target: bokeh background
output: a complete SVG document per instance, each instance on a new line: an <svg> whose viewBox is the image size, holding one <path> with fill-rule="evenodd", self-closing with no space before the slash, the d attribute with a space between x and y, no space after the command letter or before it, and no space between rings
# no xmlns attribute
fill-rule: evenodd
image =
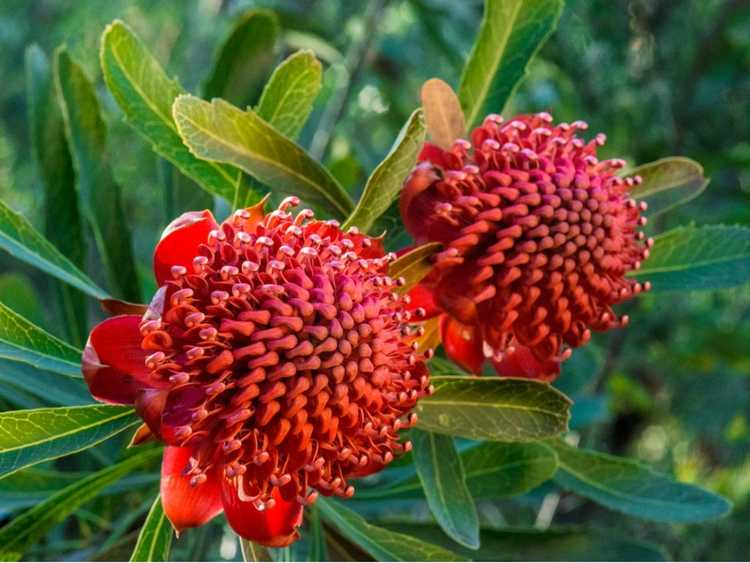
<svg viewBox="0 0 750 563"><path fill-rule="evenodd" d="M174 197L172 173L124 122L102 83L98 60L99 36L113 18L122 18L138 33L160 61L189 90L199 94L215 52L238 16L256 5L273 8L280 17L284 42L277 59L298 48L312 48L325 65L324 88L300 142L322 157L345 186L356 194L375 165L383 158L404 121L417 105L421 82L436 75L457 87L459 74L480 22L481 0L401 0L358 2L343 0L106 0L1 0L0 19L0 197L44 230L43 189L31 147L23 60L26 47L35 42L49 55L63 42L97 85L109 130L109 146L115 175L122 189L146 296L150 294L149 256L160 231L179 211L213 203L196 188L190 198ZM649 295L630 306L631 328L594 339L594 345L574 355L558 385L577 400L574 431L582 444L604 451L636 457L685 481L699 483L725 495L735 503L735 511L725 519L702 525L655 524L628 518L576 498L541 489L519 500L479 506L482 519L501 526L588 526L651 542L672 559L747 559L750 544L750 287L730 291ZM750 2L741 0L569 0L558 28L531 65L529 75L514 96L506 114L547 110L560 120L583 119L609 136L604 156L626 158L632 165L679 153L700 161L711 181L704 195L649 226L654 232L682 223L750 223ZM80 510L31 552L38 559L126 559L157 484L142 474ZM69 337L54 306L55 295L48 278L3 254L0 258L0 299L58 336ZM219 524L188 535L174 545L173 556L179 559L238 559L236 543ZM44 392L18 387L5 364L0 379L0 410L48 405ZM123 446L119 441L62 462L59 467L79 471L106 463L108 452ZM0 487L0 523L19 507L33 502L45 487L43 478L37 491L15 491L15 505ZM92 250L88 270L98 282L104 279ZM532 557L555 556L534 551ZM92 309L89 324L100 314ZM515 556L525 558L520 545Z"/></svg>

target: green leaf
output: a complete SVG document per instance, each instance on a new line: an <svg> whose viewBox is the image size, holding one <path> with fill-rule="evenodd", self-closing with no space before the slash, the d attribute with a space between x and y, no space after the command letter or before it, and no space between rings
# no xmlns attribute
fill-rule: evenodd
<svg viewBox="0 0 750 563"><path fill-rule="evenodd" d="M394 529L414 537L440 545L478 561L668 561L666 554L658 547L650 544L624 539L617 533L610 535L599 531L587 529L563 528L543 530L518 528L481 530L482 547L477 551L471 551L452 542L435 526L408 522L396 522L385 524L390 529Z"/></svg>
<svg viewBox="0 0 750 563"><path fill-rule="evenodd" d="M55 58L55 79L65 122L65 128L77 174L81 205L94 234L94 239L111 287L117 288L120 296L131 301L140 301L141 297L138 278L127 220L123 206L121 189L112 175L107 147L107 132L100 111L94 88L79 65L72 60L65 48L58 48Z"/></svg>
<svg viewBox="0 0 750 563"><path fill-rule="evenodd" d="M33 506L47 497L70 485L88 475L87 473L66 471L65 472L31 467L6 476L0 479L0 512L4 511L8 512ZM131 492L137 488L152 486L159 483L160 476L158 472L131 474L118 483L108 487L102 494L120 494L124 492Z"/></svg>
<svg viewBox="0 0 750 563"><path fill-rule="evenodd" d="M557 457L553 449L540 443L516 444L510 443L486 442L461 452L461 459L468 489L474 498L493 498L515 496L528 492L553 477L557 467ZM379 498L395 496L402 498L418 498L421 494L420 481L414 477L408 477L402 481L386 488L369 489L357 491L357 499Z"/></svg>
<svg viewBox="0 0 750 563"><path fill-rule="evenodd" d="M139 534L135 547L131 555L130 561L142 561L146 562L159 561L169 561L170 549L174 532L171 524L164 513L160 496L157 496L148 514Z"/></svg>
<svg viewBox="0 0 750 563"><path fill-rule="evenodd" d="M329 560L326 542L326 535L321 521L320 512L321 511L314 505L308 510L309 514L308 518L310 531L310 544L309 561L327 561Z"/></svg>
<svg viewBox="0 0 750 563"><path fill-rule="evenodd" d="M436 520L445 533L459 544L476 550L479 546L479 523L475 504L467 485L463 467L452 437L414 429L409 433L413 444L413 453L415 466L429 507Z"/></svg>
<svg viewBox="0 0 750 563"><path fill-rule="evenodd" d="M701 194L708 184L710 180L704 177L703 167L696 161L683 157L668 157L642 165L627 173L628 177L637 175L642 178L642 183L630 189L630 195L637 199L646 201L648 205L647 216L651 218L688 202Z"/></svg>
<svg viewBox="0 0 750 563"><path fill-rule="evenodd" d="M641 281L651 281L654 290L702 290L728 288L743 284L750 279L750 228L737 226L711 225L700 227L680 227L657 236L649 257L640 269L630 275Z"/></svg>
<svg viewBox="0 0 750 563"><path fill-rule="evenodd" d="M174 164L178 169L208 192L232 201L237 187L241 181L241 173L232 167L201 160L193 156L180 138L172 116L172 105L176 97L186 92L177 82L168 78L165 72L132 31L122 21L115 21L107 27L102 37L100 57L105 82L129 123L153 148L156 152Z"/></svg>
<svg viewBox="0 0 750 563"><path fill-rule="evenodd" d="M220 48L209 77L204 85L204 97L210 99L215 97L224 99L238 106L244 106L256 99L274 60L274 48L279 31L278 19L273 12L266 10L249 10L234 25L228 37Z"/></svg>
<svg viewBox="0 0 750 563"><path fill-rule="evenodd" d="M72 377L81 377L80 366L81 351L73 347L28 321L0 302L0 357L29 364L38 368L51 371Z"/></svg>
<svg viewBox="0 0 750 563"><path fill-rule="evenodd" d="M233 164L279 192L297 196L309 203L319 207L342 219L348 216L353 206L349 196L325 168L312 158L299 146L279 133L251 110L243 111L217 98L209 103L187 94L176 98L173 109L174 117L185 144L199 158Z"/></svg>
<svg viewBox="0 0 750 563"><path fill-rule="evenodd" d="M272 561L272 559L266 547L241 537L240 538L240 543L241 553L243 561L249 562Z"/></svg>
<svg viewBox="0 0 750 563"><path fill-rule="evenodd" d="M129 428L136 426L140 422L131 407L104 405L87 405L89 406L48 408L0 412L0 477L29 466L45 461L72 454L95 445Z"/></svg>
<svg viewBox="0 0 750 563"><path fill-rule="evenodd" d="M296 52L283 61L275 70L266 84L256 110L257 114L282 134L293 140L297 138L312 110L314 102L322 86L322 67L312 51L307 50Z"/></svg>
<svg viewBox="0 0 750 563"><path fill-rule="evenodd" d="M70 377L62 377L58 374L35 368L26 364L1 359L0 364L0 382L14 386L41 399L43 403L64 406L91 404L91 397L83 381L80 377L80 369L77 365L76 378Z"/></svg>
<svg viewBox="0 0 750 563"><path fill-rule="evenodd" d="M108 297L107 292L100 288L84 273L79 269L52 244L46 239L23 217L12 210L0 200L0 247L15 257L75 287L94 298L103 299Z"/></svg>
<svg viewBox="0 0 750 563"><path fill-rule="evenodd" d="M362 194L353 212L344 224L344 228L355 226L366 232L370 230L377 219L389 208L391 204L398 196L404 182L412 170L424 143L425 135L424 115L421 109L416 109L401 130L389 153L385 158L376 168L368 179Z"/></svg>
<svg viewBox="0 0 750 563"><path fill-rule="evenodd" d="M19 559L27 547L33 543L54 525L62 521L82 505L93 498L105 488L129 473L134 469L161 456L161 448L146 450L132 456L123 461L105 468L61 490L22 514L0 529L0 560L6 561Z"/></svg>
<svg viewBox="0 0 750 563"><path fill-rule="evenodd" d="M424 83L421 90L421 100L424 111L428 134L431 142L445 150L449 150L457 139L462 138L466 135L466 128L464 116L457 95L447 83L437 78L431 78Z"/></svg>
<svg viewBox="0 0 750 563"><path fill-rule="evenodd" d="M525 379L440 376L431 378L436 393L420 400L416 409L418 416L418 427L424 430L472 439L506 442L528 442L554 436L566 431L569 418L570 400L561 393L548 385Z"/></svg>
<svg viewBox="0 0 750 563"><path fill-rule="evenodd" d="M477 123L490 113L500 113L514 90L526 72L527 65L556 26L563 9L563 0L486 0L483 20L478 35L463 71L458 92L468 127Z"/></svg>
<svg viewBox="0 0 750 563"><path fill-rule="evenodd" d="M25 58L27 99L30 135L33 151L44 187L45 235L52 244L78 268L83 269L85 265L85 245L78 205L78 196L74 170L66 139L63 117L57 102L54 82L49 62L43 51L35 44L27 48ZM55 292L58 296L54 305L61 315L66 335L76 344L83 344L87 329L87 315L85 297L64 284L56 284Z"/></svg>
<svg viewBox="0 0 750 563"><path fill-rule="evenodd" d="M406 283L397 289L401 293L406 293L421 281L431 271L433 264L431 258L441 247L440 243L431 242L417 247L401 256L389 265L389 275L394 278L403 277Z"/></svg>
<svg viewBox="0 0 750 563"><path fill-rule="evenodd" d="M364 550L377 560L392 561L460 561L467 560L452 552L432 544L370 524L363 518L337 501L319 498L317 503L324 519L336 527L343 536Z"/></svg>
<svg viewBox="0 0 750 563"><path fill-rule="evenodd" d="M613 456L589 450L575 448L566 444L561 439L549 442L557 451L560 468L554 479L563 488L607 507L635 517L664 522L698 522L720 517L728 513L732 505L721 496L696 486L678 482L633 460Z"/></svg>

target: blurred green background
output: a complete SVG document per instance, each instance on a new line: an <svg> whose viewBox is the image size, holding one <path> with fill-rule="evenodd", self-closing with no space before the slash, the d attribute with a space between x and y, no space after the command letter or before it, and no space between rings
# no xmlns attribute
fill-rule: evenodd
<svg viewBox="0 0 750 563"><path fill-rule="evenodd" d="M197 188L188 200L173 197L171 172L124 122L102 82L98 61L98 41L104 26L116 17L126 21L185 88L199 94L217 49L240 14L255 6L272 7L280 17L283 40L277 59L299 48L312 48L325 65L324 88L300 141L323 159L354 195L388 150L399 129L417 104L421 82L436 75L455 85L481 19L481 0L399 0L364 2L321 0L258 1L232 0L2 0L0 10L0 197L43 230L44 218L41 179L32 153L27 115L24 51L35 42L49 55L63 42L96 83L109 129L108 145L116 177L122 187L145 295L150 295L150 254L161 230L176 214L197 205L212 205ZM703 525L653 524L622 516L576 498L542 489L515 501L479 505L481 517L493 525L586 525L658 544L674 559L745 559L750 551L750 287L730 291L648 295L630 306L631 325L628 330L596 337L594 346L575 353L558 385L576 399L574 426L581 443L605 451L636 457L685 481L702 484L734 500L735 510L729 518ZM548 110L559 120L583 119L609 136L604 156L625 158L632 165L675 154L686 155L701 162L712 181L704 195L648 226L653 233L681 223L750 223L750 1L739 0L569 0L557 30L531 65L529 76L516 93L506 114ZM40 559L127 558L137 527L121 519L123 505L141 519L152 497L136 491L92 502L35 549L33 556ZM57 335L67 336L53 305L56 296L49 278L3 254L0 258L0 299ZM208 528L178 541L172 554L178 558L238 558L236 551ZM45 405L45 400L0 379L0 410ZM105 282L92 248L88 270L97 281ZM65 460L76 470L96 461ZM117 540L101 545L115 530ZM101 313L91 310L90 325Z"/></svg>

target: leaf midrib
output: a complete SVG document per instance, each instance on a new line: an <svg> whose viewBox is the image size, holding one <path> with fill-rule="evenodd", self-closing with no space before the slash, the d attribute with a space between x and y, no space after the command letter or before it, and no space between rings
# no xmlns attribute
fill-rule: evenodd
<svg viewBox="0 0 750 563"><path fill-rule="evenodd" d="M311 74L311 68L308 64L304 70L296 75L292 80L288 88L284 89L284 91L278 102L275 106L271 115L267 120L269 123L274 124L275 119L280 115L281 108L285 105L287 99L291 97L298 85L300 83ZM302 56L301 54L298 60L305 59L305 62L314 62L316 59L308 53L304 53Z"/></svg>
<svg viewBox="0 0 750 563"><path fill-rule="evenodd" d="M16 447L5 449L0 449L0 456L20 449L24 449L43 444L55 440L61 439L66 437L89 429L96 426L103 425L123 417L132 415L134 411L131 409L105 419L83 426L79 426L74 429L43 439L32 442L26 442ZM84 409L88 407L78 407ZM39 409L43 411L47 409Z"/></svg>

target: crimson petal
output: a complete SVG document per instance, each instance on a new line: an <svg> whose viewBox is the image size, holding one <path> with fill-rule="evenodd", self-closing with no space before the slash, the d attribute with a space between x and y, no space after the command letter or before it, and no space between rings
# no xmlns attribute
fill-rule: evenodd
<svg viewBox="0 0 750 563"><path fill-rule="evenodd" d="M222 504L217 471L211 471L206 474L206 480L199 484L191 485L192 476L186 474L192 451L189 447L172 447L168 446L164 450L160 491L164 511L173 526L178 532L184 529L200 526L206 523L222 511Z"/></svg>
<svg viewBox="0 0 750 563"><path fill-rule="evenodd" d="M163 285L165 281L172 279L171 270L173 266L182 266L191 271L193 258L198 255L199 245L207 242L209 233L214 229L218 229L218 225L210 211L205 210L200 212L188 212L183 214L168 225L164 231L154 253L153 265L155 277L159 286Z"/></svg>
<svg viewBox="0 0 750 563"><path fill-rule="evenodd" d="M89 336L82 358L82 371L92 396L101 401L119 404L132 404L138 389L149 386L149 372L145 365L146 354L140 347L142 336L139 329L141 317L136 315L122 315L107 319L94 327Z"/></svg>
<svg viewBox="0 0 750 563"><path fill-rule="evenodd" d="M441 311L435 299L434 290L424 283L420 283L413 287L408 293L410 301L406 308L410 311L414 311L419 308L424 309L425 315L419 320L426 320L437 316Z"/></svg>
<svg viewBox="0 0 750 563"><path fill-rule="evenodd" d="M447 355L460 366L475 374L479 374L485 359L483 352L482 340L475 327L461 323L447 315L443 315L440 320L441 339Z"/></svg>
<svg viewBox="0 0 750 563"><path fill-rule="evenodd" d="M503 377L515 377L533 379L544 382L552 382L560 375L560 363L553 361L541 361L537 359L529 348L517 345L513 351L505 354L501 361L492 361L498 374Z"/></svg>
<svg viewBox="0 0 750 563"><path fill-rule="evenodd" d="M278 489L274 489L273 494L274 505L263 510L257 510L253 498L245 495L241 476L230 479L222 479L221 490L225 514L230 525L236 533L248 540L270 547L285 547L300 537L296 528L302 524L303 507L300 503L283 499Z"/></svg>

